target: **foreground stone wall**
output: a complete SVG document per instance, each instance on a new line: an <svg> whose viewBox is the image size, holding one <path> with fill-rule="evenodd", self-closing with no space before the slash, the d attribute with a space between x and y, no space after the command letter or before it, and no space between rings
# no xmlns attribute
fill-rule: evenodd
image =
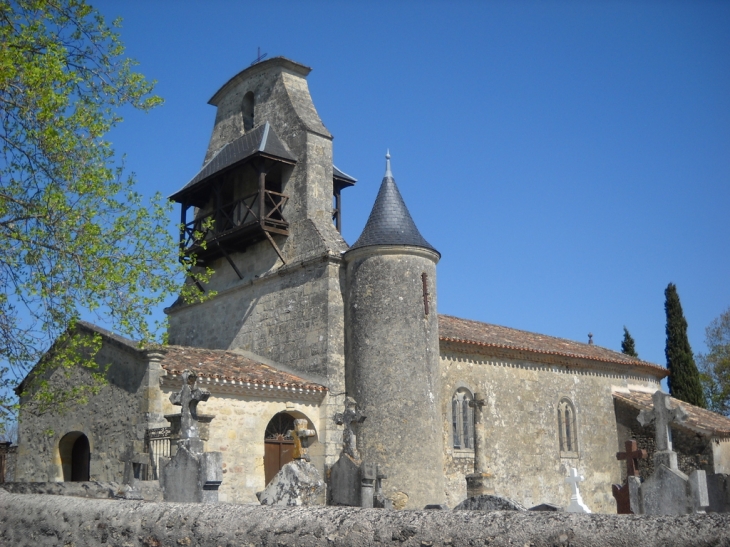
<svg viewBox="0 0 730 547"><path fill-rule="evenodd" d="M624 374L598 370L588 364L572 366L472 353L450 344L441 344L441 368L443 379L443 408L446 455L445 465L448 506L453 507L467 497L464 474L473 472L474 459L473 451L453 449L451 397L458 388L467 388L471 393L482 392L488 401L484 408L487 431L486 455L494 477L495 494L516 500L527 507L543 503L549 503L563 507L567 506L570 498L570 488L564 481L570 467L576 467L586 480L580 487L584 501L593 512L614 513L616 508L610 484L620 482L620 467L615 455L620 447L612 394L612 389L640 386L657 388L657 384L649 379L632 378ZM557 408L562 397L570 398L576 410L578 451L570 454L560 453Z"/></svg>
<svg viewBox="0 0 730 547"><path fill-rule="evenodd" d="M392 511L338 507L290 508L253 506L147 503L134 501L92 500L54 496L10 494L0 489L0 545L36 547L66 545L77 547L105 545L123 545L131 547L230 546L269 546L284 547L305 546L354 547L372 545L386 545L431 547L484 545L581 546L641 545L645 546L730 545L730 514L695 515L674 517L598 515L506 511L494 512L460 511Z"/></svg>

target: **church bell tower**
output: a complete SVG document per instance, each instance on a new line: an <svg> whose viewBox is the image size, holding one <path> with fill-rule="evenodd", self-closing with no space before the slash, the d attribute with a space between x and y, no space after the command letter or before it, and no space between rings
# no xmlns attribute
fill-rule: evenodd
<svg viewBox="0 0 730 547"><path fill-rule="evenodd" d="M181 204L180 246L184 255L195 255L198 264L215 270L210 282L200 289L217 294L201 303L189 304L179 301L168 310L170 344L248 352L294 370L299 375L329 387L326 405L336 413L344 403L344 313L341 285L343 276L342 253L348 248L339 231L341 191L357 182L333 165L332 136L320 119L310 95L306 78L312 69L280 56L249 66L225 83L208 102L216 108L215 123L201 170L171 198ZM326 460L332 462L338 453L337 440L321 430L320 441L326 445ZM329 427L336 432L334 420L325 420Z"/></svg>

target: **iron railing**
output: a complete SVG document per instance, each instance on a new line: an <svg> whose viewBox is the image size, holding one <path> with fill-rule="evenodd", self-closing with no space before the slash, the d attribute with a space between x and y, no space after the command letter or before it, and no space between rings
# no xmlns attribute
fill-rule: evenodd
<svg viewBox="0 0 730 547"><path fill-rule="evenodd" d="M150 456L150 462L145 480L159 480L160 457L171 457L171 446L170 427L161 427L147 430L145 436L145 450Z"/></svg>

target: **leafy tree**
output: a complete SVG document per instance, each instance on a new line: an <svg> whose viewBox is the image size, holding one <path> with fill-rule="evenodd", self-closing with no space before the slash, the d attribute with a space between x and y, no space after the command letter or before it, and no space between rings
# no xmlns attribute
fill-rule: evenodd
<svg viewBox="0 0 730 547"><path fill-rule="evenodd" d="M152 83L133 70L135 63L126 57L118 35L99 14L82 0L0 0L0 366L0 427L15 411L10 391L36 362L34 395L47 406L70 399L79 400L98 387L103 375L97 370L95 386L78 386L73 393L56 393L41 379L51 367L95 366L93 359L100 340L75 341L73 326L82 313L94 312L100 320L122 333L144 342L153 340L160 328L148 323L149 310L180 290L184 265L178 263L177 248L168 231L169 203L157 194L147 205L136 191L133 176L126 176L105 134L122 120L117 112L125 106L147 111L163 101L152 94ZM55 339L53 357L37 362Z"/></svg>
<svg viewBox="0 0 730 547"><path fill-rule="evenodd" d="M698 359L701 372L700 377L709 406L710 410L730 416L730 307L706 328L706 345L709 350L707 354L699 354Z"/></svg>
<svg viewBox="0 0 730 547"><path fill-rule="evenodd" d="M624 336L621 345L622 353L633 357L638 358L638 355L635 349L635 342L628 330L624 325Z"/></svg>
<svg viewBox="0 0 730 547"><path fill-rule="evenodd" d="M667 360L667 367L670 372L668 383L670 394L674 397L694 405L705 408L706 404L699 376L687 335L687 323L684 317L676 287L673 283L669 283L665 291L666 335L665 353Z"/></svg>

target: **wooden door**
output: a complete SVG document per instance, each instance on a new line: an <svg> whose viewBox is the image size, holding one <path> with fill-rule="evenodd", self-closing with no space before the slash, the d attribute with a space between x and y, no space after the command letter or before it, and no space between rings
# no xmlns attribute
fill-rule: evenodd
<svg viewBox="0 0 730 547"><path fill-rule="evenodd" d="M293 461L293 454L294 444L292 439L290 433L294 428L294 417L286 413L282 412L275 415L268 424L265 435L265 452L264 459L265 483L268 484L285 464Z"/></svg>

